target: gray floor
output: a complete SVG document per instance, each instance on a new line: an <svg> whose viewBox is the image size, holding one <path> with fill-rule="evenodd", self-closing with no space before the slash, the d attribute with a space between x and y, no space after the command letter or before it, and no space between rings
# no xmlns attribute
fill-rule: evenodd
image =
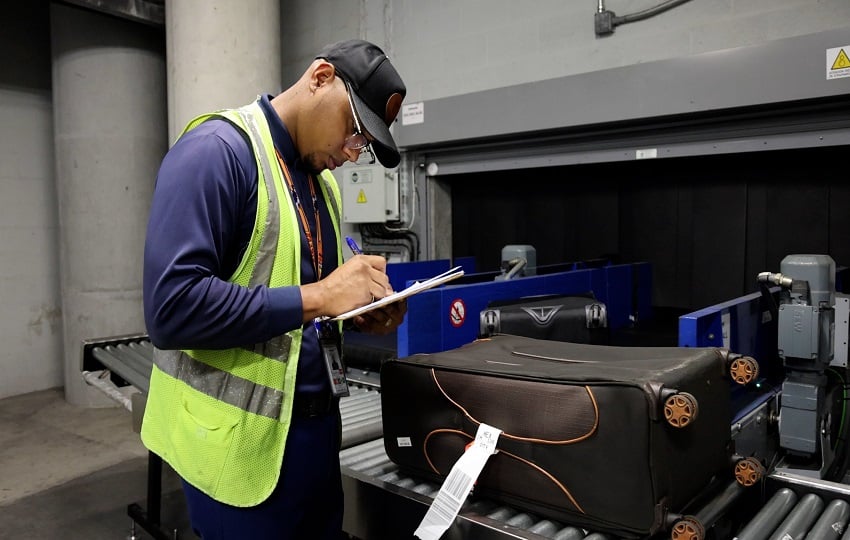
<svg viewBox="0 0 850 540"><path fill-rule="evenodd" d="M146 509L147 453L132 427L131 413L122 407L92 409L76 407L66 402L61 389L52 389L0 400L0 540L46 540L63 539L110 540L132 538L146 540L154 538L138 527L134 529L126 508L136 502ZM162 524L180 539L195 539L188 528L179 483L173 472L166 468L162 476L163 487Z"/></svg>

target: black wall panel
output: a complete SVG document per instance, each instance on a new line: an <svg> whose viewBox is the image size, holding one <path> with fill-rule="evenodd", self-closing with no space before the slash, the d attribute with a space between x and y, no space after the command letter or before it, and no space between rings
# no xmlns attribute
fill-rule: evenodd
<svg viewBox="0 0 850 540"><path fill-rule="evenodd" d="M653 268L653 305L691 311L756 291L756 275L762 271L778 271L781 259L791 253L827 253L840 265L850 265L850 189L846 186L850 147L834 147L567 166L548 169L490 172L448 177L452 194L452 251L454 256L475 255L480 271L497 270L503 245L518 243L535 245L539 265L611 256L624 261L649 261Z"/></svg>
<svg viewBox="0 0 850 540"><path fill-rule="evenodd" d="M755 285L755 275L749 282L745 273L746 245L747 187L743 184L733 184L724 179L706 178L694 187L690 210L693 222L692 238L692 270L689 288L691 292L687 306L709 306L718 298L722 298L730 291L744 290L745 285ZM688 238L682 238L681 242L687 242Z"/></svg>

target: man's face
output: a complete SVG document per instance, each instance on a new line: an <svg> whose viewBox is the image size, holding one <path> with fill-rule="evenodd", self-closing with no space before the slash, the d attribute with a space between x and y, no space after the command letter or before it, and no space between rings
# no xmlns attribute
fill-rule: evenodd
<svg viewBox="0 0 850 540"><path fill-rule="evenodd" d="M333 170L348 161L356 162L361 150L350 146L359 146L351 142L359 139L357 125L344 81L339 77L334 77L332 82L321 88L322 93L312 111L314 120L306 127L303 138L299 142L302 152L302 159L312 173L318 173L325 169ZM368 134L363 133L368 141Z"/></svg>

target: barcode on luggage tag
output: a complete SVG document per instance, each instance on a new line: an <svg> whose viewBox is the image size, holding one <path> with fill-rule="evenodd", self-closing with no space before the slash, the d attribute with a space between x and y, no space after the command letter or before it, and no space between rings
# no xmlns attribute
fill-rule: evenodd
<svg viewBox="0 0 850 540"><path fill-rule="evenodd" d="M447 493L451 495L456 499L465 499L465 498L471 489L474 479L468 475L459 470L453 470L447 477L445 481L445 488Z"/></svg>
<svg viewBox="0 0 850 540"><path fill-rule="evenodd" d="M435 540L439 539L458 514L468 494L471 490L475 479L455 467L446 478L442 486L422 520L414 535L422 540Z"/></svg>
<svg viewBox="0 0 850 540"><path fill-rule="evenodd" d="M398 437L397 440L397 446L400 447L412 447L412 443L410 437Z"/></svg>
<svg viewBox="0 0 850 540"><path fill-rule="evenodd" d="M453 522L489 457L496 453L496 446L501 430L485 424L480 424L473 444L469 445L467 449L453 466L419 526L413 534L421 540L438 540Z"/></svg>
<svg viewBox="0 0 850 540"><path fill-rule="evenodd" d="M458 470L453 470L447 477L444 483L443 488L437 495L433 501L432 508L439 518L435 523L451 523L454 519L470 491L471 491L474 479L468 475Z"/></svg>

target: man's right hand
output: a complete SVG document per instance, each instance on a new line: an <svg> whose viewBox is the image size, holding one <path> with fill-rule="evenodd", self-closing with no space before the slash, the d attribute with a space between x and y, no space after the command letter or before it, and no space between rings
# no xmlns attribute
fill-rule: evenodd
<svg viewBox="0 0 850 540"><path fill-rule="evenodd" d="M366 255L355 255L319 282L303 285L301 289L304 323L320 316L328 316L332 317L367 304L374 300L385 297L393 292L386 274L386 261L382 256Z"/></svg>

